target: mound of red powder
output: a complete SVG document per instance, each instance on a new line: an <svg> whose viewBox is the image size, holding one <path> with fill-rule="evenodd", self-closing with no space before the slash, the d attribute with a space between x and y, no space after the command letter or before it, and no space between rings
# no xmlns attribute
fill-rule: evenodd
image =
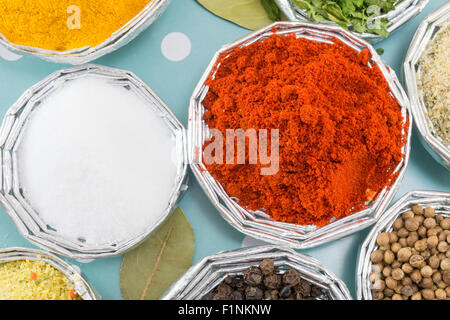
<svg viewBox="0 0 450 320"><path fill-rule="evenodd" d="M369 67L370 54L367 49L359 53L338 40L335 44L321 43L293 36L275 36L239 49L221 59L215 78L207 81L210 89L203 103L206 110L204 119L209 127L220 130L224 136L227 129L279 129L279 170L276 175L260 175L261 164L211 164L206 166L208 171L222 184L229 195L238 198L241 205L252 210L262 209L275 220L299 224L326 225L333 217L342 218L361 208L396 177L394 170L403 157L402 148L406 140L404 121L399 103L391 96L389 86L378 67Z"/></svg>

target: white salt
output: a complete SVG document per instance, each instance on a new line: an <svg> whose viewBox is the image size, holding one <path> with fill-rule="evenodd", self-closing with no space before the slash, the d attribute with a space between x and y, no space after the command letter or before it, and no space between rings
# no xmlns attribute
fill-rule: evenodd
<svg viewBox="0 0 450 320"><path fill-rule="evenodd" d="M176 143L174 135L148 102L125 88L112 84L109 80L94 76L90 76L68 82L49 95L32 113L26 124L17 153L20 183L26 199L46 224L62 235L73 240L80 239L87 244L103 245L119 241L130 240L143 232L158 221L167 207L174 187L180 159L176 156Z"/></svg>

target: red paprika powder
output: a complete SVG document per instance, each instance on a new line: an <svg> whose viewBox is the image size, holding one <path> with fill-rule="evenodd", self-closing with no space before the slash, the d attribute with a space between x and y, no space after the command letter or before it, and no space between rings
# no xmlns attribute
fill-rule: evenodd
<svg viewBox="0 0 450 320"><path fill-rule="evenodd" d="M303 225L314 224L321 227L334 218L341 218L361 209L383 188L393 183L396 177L394 170L403 157L402 148L406 141L407 129L399 104L391 95L388 84L378 66L368 66L371 56L368 50L358 52L336 39L335 44L322 43L293 36L274 35L269 38L238 49L220 58L215 76L208 79L209 91L203 102L205 109L204 119L209 127L219 130L225 135L226 129L279 129L279 172L273 175L260 175L261 164L206 164L207 170L221 183L228 194L239 199L239 204L251 210L263 210L275 220Z"/></svg>

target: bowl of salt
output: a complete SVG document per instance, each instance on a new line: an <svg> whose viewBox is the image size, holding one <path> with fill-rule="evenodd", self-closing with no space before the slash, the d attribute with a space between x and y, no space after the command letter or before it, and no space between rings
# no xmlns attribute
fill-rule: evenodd
<svg viewBox="0 0 450 320"><path fill-rule="evenodd" d="M41 247L70 258L89 259L119 255L140 243L167 218L186 188L186 171L185 132L182 125L168 107L144 82L128 71L95 65L86 65L61 70L51 75L26 91L5 115L0 132L1 162L1 179L0 202L20 231L29 241Z"/></svg>

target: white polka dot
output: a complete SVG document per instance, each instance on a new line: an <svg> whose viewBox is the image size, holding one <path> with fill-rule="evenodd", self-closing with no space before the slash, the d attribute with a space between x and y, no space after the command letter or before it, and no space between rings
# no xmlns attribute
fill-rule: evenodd
<svg viewBox="0 0 450 320"><path fill-rule="evenodd" d="M181 61L188 57L191 51L191 42L188 36L183 33L178 32L174 32L166 35L161 44L161 49L162 53L168 60L175 61Z"/></svg>
<svg viewBox="0 0 450 320"><path fill-rule="evenodd" d="M257 239L254 238L249 236L245 236L243 240L241 245L242 247L243 248L257 246L267 245L269 244L261 240Z"/></svg>
<svg viewBox="0 0 450 320"><path fill-rule="evenodd" d="M12 52L8 50L4 47L0 45L0 57L6 60L10 61L14 61L18 60L23 57L22 56Z"/></svg>

